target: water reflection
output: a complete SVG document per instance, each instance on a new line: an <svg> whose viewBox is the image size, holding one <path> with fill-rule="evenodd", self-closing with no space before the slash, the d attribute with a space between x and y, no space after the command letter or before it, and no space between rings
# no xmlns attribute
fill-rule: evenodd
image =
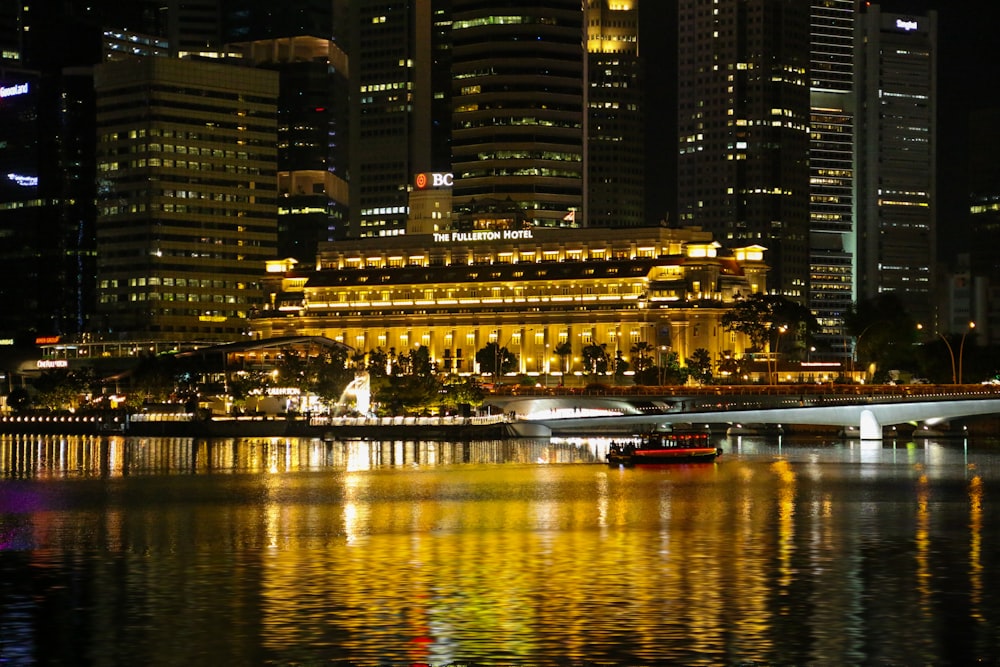
<svg viewBox="0 0 1000 667"><path fill-rule="evenodd" d="M430 466L466 463L549 463L598 462L607 449L605 443L553 442L546 440L507 440L460 442L406 440L384 441L355 440L327 442L319 439L297 438L238 438L216 439L174 438L129 438L118 436L0 436L0 475L9 478L95 477L152 474L280 473L335 468L357 471L396 466Z"/></svg>
<svg viewBox="0 0 1000 667"><path fill-rule="evenodd" d="M603 442L335 442L277 439L221 440L36 437L0 439L0 655L12 663L177 664L303 664L338 660L359 663L663 664L959 664L998 657L1000 600L986 583L1000 575L998 550L985 547L1000 540L1000 459L991 448L944 442L871 444L743 438L725 442L719 463L624 469L599 464Z"/></svg>

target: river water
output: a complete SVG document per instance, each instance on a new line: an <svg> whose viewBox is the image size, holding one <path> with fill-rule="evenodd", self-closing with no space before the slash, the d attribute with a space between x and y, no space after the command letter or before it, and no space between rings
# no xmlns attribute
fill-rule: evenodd
<svg viewBox="0 0 1000 667"><path fill-rule="evenodd" d="M608 442L331 442L317 440L3 436L0 440L0 665L656 665L959 665L1000 660L1000 443L992 440L890 441L875 444L814 438L726 438L718 463L618 469L599 463Z"/></svg>

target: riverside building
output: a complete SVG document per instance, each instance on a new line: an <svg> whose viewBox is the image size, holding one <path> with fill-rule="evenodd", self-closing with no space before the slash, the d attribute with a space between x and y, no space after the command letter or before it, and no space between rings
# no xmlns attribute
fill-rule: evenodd
<svg viewBox="0 0 1000 667"><path fill-rule="evenodd" d="M276 256L276 116L279 76L271 71L191 60L150 58L133 62L106 63L95 68L98 137L97 166L100 188L97 219L97 332L146 339L178 341L232 341L244 337L247 314L261 305L265 260Z"/></svg>
<svg viewBox="0 0 1000 667"><path fill-rule="evenodd" d="M315 267L304 268L291 261L271 262L268 304L251 322L251 331L259 338L292 335L325 336L365 353L381 348L384 353L405 353L424 345L440 371L464 374L480 373L476 352L493 342L517 356L519 375L559 376L588 374L582 350L591 345L604 347L613 369L617 356L629 361L632 348L643 342L660 364L668 353L676 351L683 363L697 348L706 348L714 361L727 354L741 356L749 345L742 335L723 330L719 320L737 298L765 290L764 247L753 245L723 252L709 233L697 228L574 229L499 228L462 230L446 229L396 238L364 239L322 245Z"/></svg>

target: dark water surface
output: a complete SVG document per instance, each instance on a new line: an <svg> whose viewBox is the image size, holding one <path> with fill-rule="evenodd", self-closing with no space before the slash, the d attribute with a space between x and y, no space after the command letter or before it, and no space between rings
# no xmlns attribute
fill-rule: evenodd
<svg viewBox="0 0 1000 667"><path fill-rule="evenodd" d="M410 664L605 665L932 665L997 664L1000 648L1000 446L995 441L887 441L881 444L748 437L720 441L725 452L717 464L624 469L601 465L607 442L336 442L278 439L218 440L0 436L0 665L406 665Z"/></svg>

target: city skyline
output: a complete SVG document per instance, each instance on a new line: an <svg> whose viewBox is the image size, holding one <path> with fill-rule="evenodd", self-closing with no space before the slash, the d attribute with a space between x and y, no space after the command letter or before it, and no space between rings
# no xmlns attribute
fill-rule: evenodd
<svg viewBox="0 0 1000 667"><path fill-rule="evenodd" d="M455 177L456 207L473 208L470 204L481 206L491 197L502 203L501 193L513 192L514 179L521 179L526 183L532 183L528 188L517 192L518 204L530 203L531 224L538 225L552 224L556 225L575 224L587 225L587 208L592 203L584 198L588 178L592 175L587 167L588 151L594 156L598 155L599 143L593 143L594 134L588 134L588 118L574 118L572 108L583 105L584 116L588 116L586 104L597 101L609 109L615 100L608 96L601 98L597 96L589 97L585 94L580 96L578 102L574 95L566 96L564 90L555 95L551 92L557 90L552 86L562 85L574 76L583 82L588 81L592 87L598 80L592 76L587 80L587 63L574 60L572 67L562 66L557 68L550 64L553 72L558 71L558 76L549 75L532 77L517 70L519 66L513 59L510 65L505 65L509 70L509 77L521 77L515 84L513 78L503 84L506 89L487 92L488 87L494 85L494 79L487 77L481 81L474 77L481 77L481 71L467 68L480 66L476 63L485 62L481 54L489 52L481 46L475 46L474 42L493 43L498 38L505 39L519 30L527 30L524 35L533 34L534 29L531 25L552 25L547 18L523 22L521 27L508 29L506 25L498 33L496 25L490 25L493 19L484 15L478 18L469 13L470 19L462 19L461 24L462 32L473 30L467 33L472 39L471 43L464 37L455 42L451 40L443 40L439 42L432 40L395 51L393 57L385 61L383 71L376 68L370 69L371 75L367 80L357 74L373 63L364 57L366 47L373 53L388 46L395 48L403 45L405 35L413 34L439 35L448 22L438 18L443 9L436 9L434 14L429 14L424 11L429 7L437 7L444 8L444 4L430 4L410 3L401 1L397 7L423 8L412 15L402 25L403 31L395 33L389 32L379 34L378 40L366 45L364 34L376 35L373 28L367 33L354 34L351 29L343 31L345 48L354 47L357 56L351 69L351 89L356 96L360 92L367 93L371 99L377 101L377 106L370 103L365 106L364 100L354 106L349 125L351 135L347 144L354 146L349 171L353 171L355 178L344 180L344 189L349 187L354 194L365 193L371 203L365 203L362 197L353 197L352 221L358 221L359 210L365 215L364 211L369 211L371 215L371 224L355 225L352 230L354 236L393 234L402 234L408 205L406 194L412 187L413 174L426 169L439 170L443 167L441 146L449 146L451 157L448 162L454 162L459 155L462 159L452 164L444 165L455 171L462 171L472 175L468 178ZM809 298L806 270L806 248L828 248L832 251L822 258L831 260L822 276L832 284L836 281L837 263L842 255L849 260L849 252L841 248L836 248L836 242L827 245L814 243L820 236L810 239L807 226L809 220L803 217L799 209L804 209L804 200L788 208L784 208L780 211L774 207L787 198L773 196L770 192L776 192L774 183L765 182L771 177L760 179L752 176L748 184L740 184L741 192L751 193L749 198L745 195L743 205L750 211L756 210L760 218L751 222L749 215L744 219L722 208L713 213L715 222L704 222L695 215L696 208L692 206L692 201L704 199L704 195L692 190L693 184L704 189L708 176L703 174L692 179L690 175L678 186L677 171L674 163L677 150L677 140L669 138L678 132L677 125L672 115L679 105L690 104L691 100L684 102L687 89L693 87L687 83L692 77L684 74L678 66L678 56L677 29L682 26L675 17L682 5L674 2L672 7L668 3L668 11L655 11L645 14L639 25L640 36L638 42L642 45L650 44L651 51L647 53L644 46L638 49L638 57L645 58L646 74L657 73L661 78L650 76L645 85L649 102L645 107L647 139L643 147L653 156L645 163L649 172L645 188L647 192L645 224L654 225L663 220L673 226L689 224L699 224L714 232L721 243L729 245L755 239L766 239L764 245L769 247L769 260L774 267L775 283L769 289L803 301ZM959 137L968 131L967 113L976 107L990 104L998 95L994 90L991 95L974 96L977 91L990 93L991 71L984 62L981 68L977 62L976 67L958 67L955 63L961 63L960 53L968 54L982 48L985 30L980 29L972 30L972 17L967 13L960 13L953 8L949 10L948 3L927 1L921 2L895 3L891 2L877 3L887 11L904 11L908 13L926 12L931 9L940 9L943 13L940 20L942 39L941 54L942 68L942 85L941 96L950 103L941 105L940 116L938 125L941 131L941 158L936 164L935 171L941 176L940 202L936 203L942 222L939 228L948 230L941 246L942 252L938 259L947 262L957 252L969 246L963 244L968 235L968 192L963 150L967 148L968 140ZM773 145L770 151L779 160L769 166L762 161L755 168L762 173L779 168L784 175L780 179L787 179L788 191L797 193L804 190L800 183L796 186L792 184L795 176L800 176L804 173L802 169L808 158L801 152L806 143L799 141L796 149L791 149L796 137L802 138L809 119L805 117L801 101L787 104L786 110L794 117L787 129L786 135L779 137L780 132L774 129L770 130L774 137L765 140L762 146ZM429 63L432 56L428 53L437 53L439 46L446 46L450 49L448 59L456 53L453 48L456 44L460 47L457 52L464 59L468 59L471 52L473 60L468 61L472 65L466 65L462 60L457 65L447 64L454 80L447 82L449 90L445 90L440 81L429 89L427 82L434 72L422 71L420 67L400 67L408 55L416 56L414 62ZM523 139L510 146L503 145L494 140L488 141L483 133L487 129L498 135L513 136L515 132L522 133L531 126L531 131L522 136L541 136L542 129L552 137L545 142L551 146L559 146L562 141L566 150L549 148L545 154L548 161L529 165L525 160L531 151L523 147ZM445 97L456 96L455 104L449 113L454 114L449 137L439 137L432 142L428 141L429 129L437 124L435 112L427 101L431 97L427 91L434 90L433 100L438 100L437 90ZM635 122L642 114L627 119L622 113L603 116L590 116L595 128L599 126L611 128L615 127L614 132L624 133L616 137L612 134L608 134L607 138L620 142L623 147L629 144L633 138L629 132L634 132ZM785 4L778 2L760 2L761 11L769 12L784 6L785 13L781 15L762 14L763 25L769 25L780 18L783 22L794 16L805 17L801 5ZM749 119L760 127L764 127L763 119L768 113L766 99L771 93L764 92L759 99L748 106L739 110L739 116ZM617 72L608 71L610 75L597 84L607 86L609 91L616 85L632 84L641 79L637 76L633 77L628 68L633 67L634 63L630 63ZM786 55L791 54L791 37L796 34L800 40L806 31L798 29L782 33L781 38L776 34L762 42L761 50L765 51L781 42L781 47ZM534 97L545 111L540 115L532 111L534 101L528 94L528 102L523 109L515 110L510 105L520 97L524 97L524 92L533 86L538 86L538 91L547 90L548 97ZM138 12L130 20L136 21L136 25L156 26L161 19L170 27L168 33L176 27L169 13L161 15L150 15ZM394 22L388 21L380 14L362 14L347 12L342 15L347 16L355 23L374 26ZM608 153L609 159L602 176L603 184L611 186L604 189L610 196L615 194L615 188L609 177L615 175L606 167L623 163L621 155ZM387 77L397 76L393 73L411 69L413 76L405 81L401 79L398 85L402 87L382 90L382 84L377 83ZM784 70L789 72L804 71L805 64L796 64L804 61L801 53L796 56L792 53L788 62L783 65ZM302 191L302 195L317 194L328 196L331 191L328 187L322 193L318 188L320 182L313 178L313 183L306 183ZM552 36L552 45L539 53L555 53L554 46L557 42L567 43L564 37L556 37L557 32L545 27L544 33ZM254 31L266 31L259 22L248 21L247 32L241 33L249 37L259 36ZM793 83L779 94L777 86L774 93L788 97L793 90L796 94L802 93L802 86ZM753 167L760 156L766 155L767 151L758 150L755 158L752 145L747 155L752 159L745 161ZM111 45L110 40L106 38L105 48L118 48L127 43L127 39L119 35L115 37L116 44ZM411 102L416 102L413 113L394 116L394 109L408 107ZM382 130L394 123L401 123L401 134L387 134ZM546 200L539 195L544 192L544 188L549 188L558 193L557 198ZM310 11L319 7L320 3L303 3L303 8L307 10L301 16L313 16ZM305 211L316 211L315 207L308 205L294 205L290 208L296 212ZM382 200L378 191L379 187L389 194L396 192L394 201ZM663 29L665 39L650 38L651 32L656 30L658 25ZM570 12L570 4L560 4L553 0L552 11L558 9ZM387 111L386 115L377 118L371 113L379 104ZM705 86L700 94L705 100L718 92L712 92L710 86ZM779 235L772 234L767 229L769 222L773 230L775 221L783 231ZM368 176L363 168L359 172L358 165L366 164L361 160L368 160L372 167ZM609 32L607 36L610 44L617 39L624 44L629 37L624 39ZM46 54L45 62L59 59L58 50ZM981 26L990 14L976 16L975 27ZM830 121L831 132L836 129L837 119L823 118L823 122ZM51 3L39 2L29 3L36 10ZM151 53L157 52L160 46L151 42L147 47ZM750 85L757 86L763 80L758 78L739 85ZM497 110L503 108L507 113L514 112L506 121ZM837 294L839 312L843 312L843 295ZM620 22L615 17L607 23L609 29L617 26ZM380 177L385 175L385 183L377 186L373 176ZM606 215L602 222L611 226L614 215ZM87 50L78 48L72 58L83 58L82 53ZM602 61L597 58L589 59L590 66L598 66ZM95 20L107 20L107 16L95 11ZM295 170L302 167L291 166L290 184L295 178ZM831 313L831 327L836 329L836 313ZM295 21L299 19L290 14L292 30L297 30ZM23 191L29 187L24 184L30 181L19 181L17 186ZM634 220L626 221L623 215L622 226L634 226ZM956 38L962 35L963 28L968 29L967 39L961 40ZM48 80L40 79L39 84L52 86L51 76ZM573 27L571 20L561 28L564 32ZM527 50L517 58L534 58ZM502 92L511 103L497 101ZM300 261L311 262L312 257L303 256L296 258ZM609 65L620 59L615 56L605 60ZM636 105L641 97L630 98L630 105ZM205 0L198 6L204 8L211 4L209 0ZM579 195L575 192L576 181L581 181ZM77 194L76 200L86 200L85 193ZM510 127L498 133L497 124ZM260 3L247 2L245 7L249 8L253 5L260 7ZM72 164L72 156L66 156L65 165ZM814 255L808 259L815 265L818 256ZM665 21L663 16L671 14L670 8L675 10L674 17L668 16ZM56 88L50 87L48 94L51 99ZM300 177L295 188L302 187L304 182ZM665 111L663 115L650 113L650 110ZM64 326L66 319L64 316L56 327ZM635 18L634 13L627 19L634 25ZM501 60L496 60L489 65L496 68ZM539 33L538 39L543 42L548 38ZM841 230L830 228L830 232L841 234ZM572 60L564 55L564 61L568 64ZM329 16L332 25L334 19L332 10ZM658 209L663 213L655 214L648 213ZM199 26L199 30L208 24L203 21ZM76 64L83 64L83 60L72 60ZM459 3L454 7L459 10L464 6ZM843 0L839 0L838 7L846 4ZM781 146L782 150L773 150L773 146ZM724 105L726 101L719 97L719 103ZM493 128L487 127L492 117ZM87 271L84 266L80 275L84 275ZM321 130L319 125L309 131ZM628 129L627 123L631 123L634 129ZM717 131L716 142L722 136ZM725 225L735 225L727 231ZM633 186L623 180L622 185ZM823 237L823 241L829 241L831 237ZM594 26L594 20L590 19L589 25ZM579 66L579 75L573 74ZM332 240L332 231L329 238L319 240ZM462 70L456 74L455 66ZM398 35L387 42L386 38ZM65 208L67 199L60 205ZM513 90L519 91L511 98ZM614 144L609 141L607 144L610 148ZM739 146L733 146L734 150L739 151ZM828 211L822 215L834 215ZM194 15L186 14L188 20ZM335 26L331 26L330 30L335 32ZM519 42L518 38L514 37L513 42ZM527 179L529 173L534 180ZM619 192L625 192L624 188L619 188ZM819 231L813 224L813 231ZM290 244L278 247L292 247ZM80 39L81 45L87 40ZM58 123L53 118L50 123ZM613 123L621 123L616 128ZM582 168L576 163L584 163ZM333 225L333 217L328 224ZM333 230L334 226L329 226L328 230ZM786 271L786 267L796 267ZM814 124L817 118L810 119ZM357 122L363 118L365 123ZM951 94L954 90L961 93ZM965 45L959 50L959 44ZM543 62L543 58L534 60ZM359 109L364 109L365 113L361 113ZM183 17L178 13L178 20ZM449 31L454 31L453 24ZM553 161L552 154L557 156ZM9 173L20 173L15 170ZM398 152L390 154L390 150ZM320 226L325 223L321 219ZM655 90L659 95L652 94ZM683 197L678 196L679 190ZM413 90L413 93L403 91ZM524 164L514 164L519 161ZM667 174L661 179L661 174ZM744 226L741 232L740 224ZM87 259L84 254L84 264ZM657 10L663 9L658 5ZM283 228L279 223L279 230ZM488 105L500 105L494 107Z"/></svg>

